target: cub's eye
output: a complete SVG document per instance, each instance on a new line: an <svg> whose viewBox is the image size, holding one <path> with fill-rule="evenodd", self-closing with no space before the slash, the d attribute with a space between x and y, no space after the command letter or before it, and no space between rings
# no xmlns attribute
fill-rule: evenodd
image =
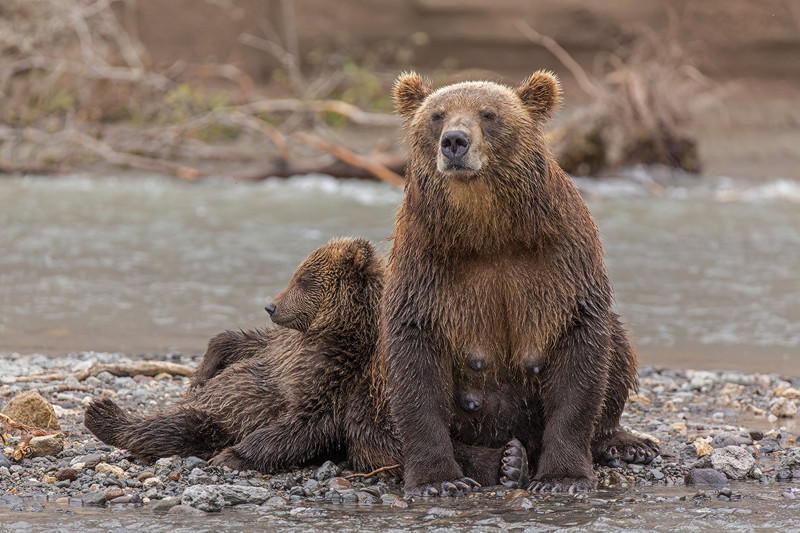
<svg viewBox="0 0 800 533"><path fill-rule="evenodd" d="M485 110L480 112L480 117L483 119L488 120L492 120L496 119L497 115L493 112L488 110Z"/></svg>
<svg viewBox="0 0 800 533"><path fill-rule="evenodd" d="M445 116L445 112L434 112L431 117L432 121L437 122L441 121L443 120Z"/></svg>

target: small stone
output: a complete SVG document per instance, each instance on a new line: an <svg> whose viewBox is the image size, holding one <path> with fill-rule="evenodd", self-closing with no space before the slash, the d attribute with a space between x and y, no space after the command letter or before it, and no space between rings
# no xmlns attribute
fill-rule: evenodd
<svg viewBox="0 0 800 533"><path fill-rule="evenodd" d="M510 510L526 510L530 509L534 507L534 503L531 499L527 497L513 499L506 503L503 507Z"/></svg>
<svg viewBox="0 0 800 533"><path fill-rule="evenodd" d="M763 478L763 473L761 469L757 467L754 467L751 471L749 475L752 479L761 479L762 476Z"/></svg>
<svg viewBox="0 0 800 533"><path fill-rule="evenodd" d="M155 477L150 477L144 480L143 487L146 489L156 488L163 485L163 483L160 477L154 476Z"/></svg>
<svg viewBox="0 0 800 533"><path fill-rule="evenodd" d="M352 489L352 483L348 480L344 478L340 477L335 477L330 479L328 483L329 488L334 489L341 490L348 489Z"/></svg>
<svg viewBox="0 0 800 533"><path fill-rule="evenodd" d="M127 504L133 503L133 496L129 495L124 495L107 501L110 505Z"/></svg>
<svg viewBox="0 0 800 533"><path fill-rule="evenodd" d="M173 507L180 504L180 499L173 497L169 497L161 500L155 501L151 507L153 512L158 512L163 513L168 511Z"/></svg>
<svg viewBox="0 0 800 533"><path fill-rule="evenodd" d="M798 413L797 403L795 400L791 400L785 397L780 397L775 402L770 409L770 412L777 417L781 417L788 418L793 417Z"/></svg>
<svg viewBox="0 0 800 533"><path fill-rule="evenodd" d="M98 463L95 467L95 472L98 473L114 474L121 480L124 476L124 471L120 467L106 463Z"/></svg>
<svg viewBox="0 0 800 533"><path fill-rule="evenodd" d="M650 472L654 479L659 481L664 479L665 478L665 474L659 470L657 469L650 469Z"/></svg>
<svg viewBox="0 0 800 533"><path fill-rule="evenodd" d="M125 495L125 494L122 488L117 486L110 486L105 489L104 494L106 501L110 501L114 499Z"/></svg>
<svg viewBox="0 0 800 533"><path fill-rule="evenodd" d="M749 430L749 435L753 441L758 441L762 440L765 436L763 431L755 430L751 430L750 432Z"/></svg>
<svg viewBox="0 0 800 533"><path fill-rule="evenodd" d="M721 486L727 485L729 482L727 477L723 474L713 469L703 468L691 470L685 476L684 481L686 485L698 485Z"/></svg>
<svg viewBox="0 0 800 533"><path fill-rule="evenodd" d="M46 483L51 484L55 483L57 481L55 477L54 476L46 475L42 477L42 482Z"/></svg>
<svg viewBox="0 0 800 533"><path fill-rule="evenodd" d="M526 490L522 489L516 489L507 493L504 497L505 499L526 498L531 495Z"/></svg>
<svg viewBox="0 0 800 533"><path fill-rule="evenodd" d="M73 465L77 470L77 463L82 463L84 466L80 468L86 468L93 469L100 463L108 460L108 455L101 453L94 453L96 454L91 454L78 458Z"/></svg>
<svg viewBox="0 0 800 533"><path fill-rule="evenodd" d="M284 498L279 496L273 496L268 499L264 502L263 506L276 508L280 507L284 507L288 505L288 501Z"/></svg>
<svg viewBox="0 0 800 533"><path fill-rule="evenodd" d="M403 498L399 496L397 496L391 504L391 508L396 509L404 509L408 508L409 505L407 501Z"/></svg>
<svg viewBox="0 0 800 533"><path fill-rule="evenodd" d="M30 457L43 457L56 455L62 451L64 446L65 436L61 433L57 433L57 434L38 437L34 437L29 441L30 453Z"/></svg>
<svg viewBox="0 0 800 533"><path fill-rule="evenodd" d="M51 404L44 399L36 390L31 390L19 394L12 398L4 407L0 412L18 423L28 425L36 426L45 429L49 429L59 431L61 427Z"/></svg>
<svg viewBox="0 0 800 533"><path fill-rule="evenodd" d="M745 386L743 385L728 382L723 385L720 391L719 395L726 395L731 397L741 395L745 390Z"/></svg>
<svg viewBox="0 0 800 533"><path fill-rule="evenodd" d="M731 479L744 479L755 465L755 459L743 448L736 446L726 446L728 447L714 450L711 456L712 467L716 470L724 474Z"/></svg>
<svg viewBox="0 0 800 533"><path fill-rule="evenodd" d="M62 481L67 480L71 482L76 480L78 476L77 471L72 468L66 467L68 468L63 468L57 471L54 477L55 477L57 481Z"/></svg>
<svg viewBox="0 0 800 533"><path fill-rule="evenodd" d="M103 505L106 501L105 494L103 490L93 490L82 497L81 500L84 505Z"/></svg>
<svg viewBox="0 0 800 533"><path fill-rule="evenodd" d="M785 398L792 399L800 399L800 391L797 389L793 387L786 388L788 389L783 390L782 396Z"/></svg>
<svg viewBox="0 0 800 533"><path fill-rule="evenodd" d="M687 425L683 422L674 422L669 427L668 434L673 435L679 434L685 436L686 436L687 432Z"/></svg>
<svg viewBox="0 0 800 533"><path fill-rule="evenodd" d="M187 505L182 504L171 507L166 514L173 515L181 515L185 516L196 515L202 515L205 513L201 510Z"/></svg>
<svg viewBox="0 0 800 533"><path fill-rule="evenodd" d="M705 439L699 438L694 441L695 450L696 448L698 458L703 456L710 455L713 451L712 447Z"/></svg>
<svg viewBox="0 0 800 533"><path fill-rule="evenodd" d="M733 446L748 445L752 444L752 439L732 432L720 432L712 438L711 446L714 448L723 448L727 446Z"/></svg>
<svg viewBox="0 0 800 533"><path fill-rule="evenodd" d="M160 373L153 377L155 381L167 381L167 380L171 381L172 379L172 375L168 373Z"/></svg>
<svg viewBox="0 0 800 533"><path fill-rule="evenodd" d="M6 457L4 453L0 452L0 468L9 468L11 467L13 463Z"/></svg>
<svg viewBox="0 0 800 533"><path fill-rule="evenodd" d="M316 481L324 482L328 480L341 474L341 470L336 464L331 461L326 461L318 468L315 474Z"/></svg>
<svg viewBox="0 0 800 533"><path fill-rule="evenodd" d="M191 456L186 458L184 462L186 469L191 471L196 468L205 468L209 466L208 462L200 458L193 456Z"/></svg>
<svg viewBox="0 0 800 533"><path fill-rule="evenodd" d="M143 482L148 479L153 477L154 476L153 472L147 471L145 471L138 475L137 478L138 481Z"/></svg>
<svg viewBox="0 0 800 533"><path fill-rule="evenodd" d="M173 481L178 481L181 477L180 473L176 471L170 472L167 478L168 480Z"/></svg>

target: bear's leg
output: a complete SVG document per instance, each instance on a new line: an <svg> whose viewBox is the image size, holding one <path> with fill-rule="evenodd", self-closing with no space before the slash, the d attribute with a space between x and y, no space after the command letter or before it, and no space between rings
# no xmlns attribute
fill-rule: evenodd
<svg viewBox="0 0 800 533"><path fill-rule="evenodd" d="M391 316L386 317L386 356L390 408L400 437L403 444L405 492L412 495L425 496L446 495L469 491L476 483L465 476L455 459L449 431L451 414L450 406L453 395L453 380L452 371L445 355L436 350L430 333L417 326L414 320L406 320L401 316ZM393 309L389 313L398 314L401 310Z"/></svg>
<svg viewBox="0 0 800 533"><path fill-rule="evenodd" d="M614 316L612 330L612 358L603 408L594 436L592 446L593 460L598 464L610 466L623 466L627 463L649 464L660 452L657 444L649 440L635 437L619 426L620 418L630 391L635 391L637 387L636 378L636 358L624 329L618 318Z"/></svg>
<svg viewBox="0 0 800 533"><path fill-rule="evenodd" d="M191 379L190 389L194 389L203 385L231 364L247 359L261 352L269 343L268 332L260 330L244 332L226 331L213 337L209 342L206 354Z"/></svg>
<svg viewBox="0 0 800 533"><path fill-rule="evenodd" d="M109 399L101 399L93 402L88 406L84 418L84 425L102 441L108 444L126 449L136 456L150 461L160 458L174 455L187 456L193 455L203 458L210 458L215 451L221 449L231 441L229 436L201 413L192 410L179 408L146 418L141 418L131 415Z"/></svg>
<svg viewBox="0 0 800 533"><path fill-rule="evenodd" d="M596 485L596 480L592 467L592 458L590 447L595 426L599 416L607 380L611 343L606 322L602 318L586 313L557 341L548 354L544 370L541 375L541 394L544 417L544 429L542 437L542 449L538 461L536 474L529 488L530 492L571 492L592 490Z"/></svg>
<svg viewBox="0 0 800 533"><path fill-rule="evenodd" d="M335 439L336 427L330 415L315 419L292 417L286 417L277 420L247 435L238 443L223 450L210 461L216 466L226 466L239 470L254 470L264 473L270 473L296 465L301 465L326 452L332 452L337 448Z"/></svg>
<svg viewBox="0 0 800 533"><path fill-rule="evenodd" d="M526 450L519 440L513 439L505 447L495 448L468 445L458 442L453 443L455 458L462 468L465 475L484 486L502 485L508 489L525 488L528 483L528 462Z"/></svg>

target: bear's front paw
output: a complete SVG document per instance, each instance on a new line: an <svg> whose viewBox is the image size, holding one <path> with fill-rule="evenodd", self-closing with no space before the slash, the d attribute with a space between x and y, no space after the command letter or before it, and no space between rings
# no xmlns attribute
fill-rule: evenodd
<svg viewBox="0 0 800 533"><path fill-rule="evenodd" d="M221 467L226 466L234 470L247 470L249 469L247 465L238 455L233 447L229 447L213 457L208 463L212 465Z"/></svg>
<svg viewBox="0 0 800 533"><path fill-rule="evenodd" d="M442 483L428 483L409 488L405 488L405 492L408 496L429 497L434 497L439 496L443 497L464 495L472 490L481 486L478 482L468 477L464 477L458 480L441 482Z"/></svg>
<svg viewBox="0 0 800 533"><path fill-rule="evenodd" d="M596 479L593 477L556 477L552 478L547 478L535 479L528 488L528 492L534 493L535 492L541 493L554 492L565 492L569 493L588 492L594 490L596 486Z"/></svg>

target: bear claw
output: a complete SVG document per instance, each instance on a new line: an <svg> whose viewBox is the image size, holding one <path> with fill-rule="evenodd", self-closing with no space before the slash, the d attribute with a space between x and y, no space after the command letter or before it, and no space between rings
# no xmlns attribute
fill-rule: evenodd
<svg viewBox="0 0 800 533"><path fill-rule="evenodd" d="M518 439L512 439L506 446L504 452L504 456L501 461L500 474L500 484L509 489L515 489L527 486L529 476L527 454L524 447Z"/></svg>

